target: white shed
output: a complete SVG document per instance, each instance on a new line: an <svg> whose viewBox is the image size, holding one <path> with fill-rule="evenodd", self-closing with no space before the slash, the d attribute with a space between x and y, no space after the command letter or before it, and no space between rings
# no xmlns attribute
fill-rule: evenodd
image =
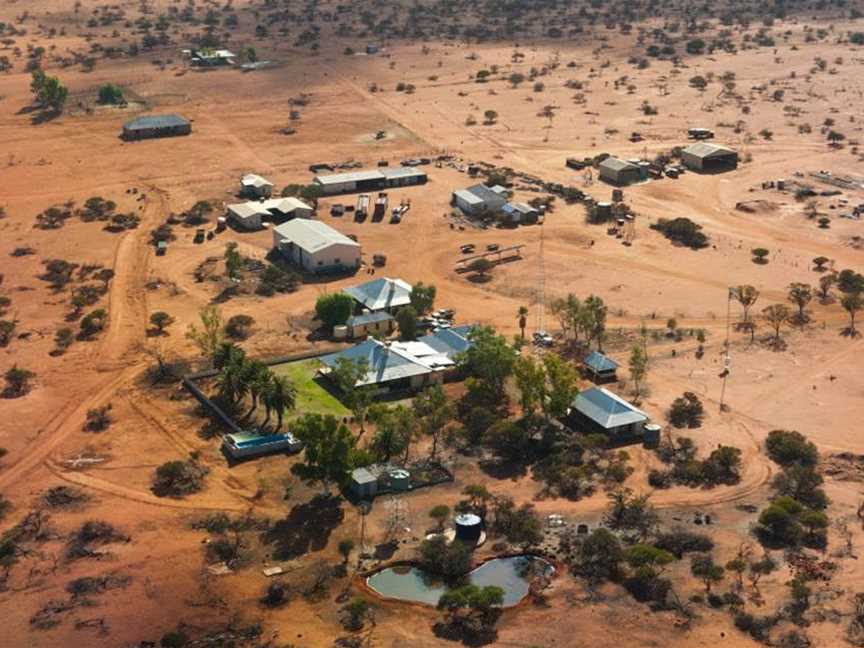
<svg viewBox="0 0 864 648"><path fill-rule="evenodd" d="M273 228L273 247L291 262L309 272L321 273L352 269L360 267L361 246L355 241L320 221L297 218Z"/></svg>
<svg viewBox="0 0 864 648"><path fill-rule="evenodd" d="M241 191L242 195L252 198L268 198L272 195L273 183L258 175L254 174L247 174L241 178Z"/></svg>
<svg viewBox="0 0 864 648"><path fill-rule="evenodd" d="M254 202L247 202L243 203L233 204L227 206L227 216L235 225L241 229L248 230L256 230L261 228L263 220L269 219L271 215L269 211L264 207L262 203Z"/></svg>

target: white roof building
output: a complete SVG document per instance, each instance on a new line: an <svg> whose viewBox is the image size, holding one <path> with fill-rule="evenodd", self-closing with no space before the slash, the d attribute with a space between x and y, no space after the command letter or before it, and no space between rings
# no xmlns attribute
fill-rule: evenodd
<svg viewBox="0 0 864 648"><path fill-rule="evenodd" d="M361 248L360 244L329 226L319 221L300 218L295 219L274 227L273 234L274 248L290 261L310 272L328 272L353 269L360 267Z"/></svg>

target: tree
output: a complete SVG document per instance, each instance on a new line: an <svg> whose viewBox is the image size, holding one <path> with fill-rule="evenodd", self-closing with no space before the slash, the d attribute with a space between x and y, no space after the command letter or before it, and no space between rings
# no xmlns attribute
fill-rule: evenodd
<svg viewBox="0 0 864 648"><path fill-rule="evenodd" d="M5 398L17 398L25 395L30 391L32 384L32 380L36 377L35 373L29 370L21 368L16 364L9 369L4 373L5 387L1 395Z"/></svg>
<svg viewBox="0 0 864 648"><path fill-rule="evenodd" d="M68 96L68 90L60 81L57 77L47 76L40 68L32 72L31 88L36 100L39 105L56 113L61 113Z"/></svg>
<svg viewBox="0 0 864 648"><path fill-rule="evenodd" d="M761 512L756 530L762 540L771 543L788 546L796 546L800 541L804 531L798 521L798 517L804 510L804 506L789 496L780 496L773 500L768 507Z"/></svg>
<svg viewBox="0 0 864 648"><path fill-rule="evenodd" d="M493 328L486 326L478 326L473 328L468 335L471 345L460 358L460 364L466 373L476 378L480 385L480 390L485 397L484 402L493 405L500 406L505 400L505 380L512 375L517 353L507 344L506 338L497 334Z"/></svg>
<svg viewBox="0 0 864 648"><path fill-rule="evenodd" d="M546 374L546 398L544 402L544 411L548 416L559 418L565 416L578 392L577 383L577 376L575 368L558 354L550 352L543 356L543 364Z"/></svg>
<svg viewBox="0 0 864 648"><path fill-rule="evenodd" d="M91 312L83 318L80 323L81 336L85 338L90 338L103 330L107 324L108 314L106 310L100 308Z"/></svg>
<svg viewBox="0 0 864 648"><path fill-rule="evenodd" d="M585 539L579 549L577 561L579 572L591 580L598 581L613 579L617 579L620 574L620 564L624 558L624 553L618 538L605 528L600 527L591 532Z"/></svg>
<svg viewBox="0 0 864 648"><path fill-rule="evenodd" d="M281 430L285 411L292 410L296 407L297 393L296 388L287 376L271 374L270 380L266 384L267 386L261 395L268 409L275 410L277 417L277 430Z"/></svg>
<svg viewBox="0 0 864 648"><path fill-rule="evenodd" d="M338 543L338 550L343 558L343 562L347 564L351 553L355 546L355 541L349 538L345 538Z"/></svg>
<svg viewBox="0 0 864 648"><path fill-rule="evenodd" d="M477 274L480 278L485 279L494 266L494 264L488 259L484 257L480 257L470 262L467 268L470 272Z"/></svg>
<svg viewBox="0 0 864 648"><path fill-rule="evenodd" d="M412 341L416 339L417 327L417 312L414 307L409 305L398 310L396 317L401 340L406 341Z"/></svg>
<svg viewBox="0 0 864 648"><path fill-rule="evenodd" d="M125 101L122 89L117 85L108 83L100 86L98 93L98 102L102 104L119 105L125 103Z"/></svg>
<svg viewBox="0 0 864 648"><path fill-rule="evenodd" d="M529 312L528 308L525 306L519 306L517 313L518 324L520 329L521 340L525 340L525 331L527 324L527 316Z"/></svg>
<svg viewBox="0 0 864 648"><path fill-rule="evenodd" d="M838 273L837 278L837 286L840 291L846 293L857 293L864 292L864 275L855 272L849 269L845 269Z"/></svg>
<svg viewBox="0 0 864 648"><path fill-rule="evenodd" d="M353 462L355 440L346 426L333 416L307 413L295 420L292 426L292 433L304 446L304 462L293 465L292 472L302 479L312 482L321 482L325 495L329 493L332 484L342 485L347 482L350 472L354 467Z"/></svg>
<svg viewBox="0 0 864 648"><path fill-rule="evenodd" d="M706 483L712 484L716 483L729 484L734 484L740 482L741 452L737 447L720 445L709 456L703 463L702 469Z"/></svg>
<svg viewBox="0 0 864 648"><path fill-rule="evenodd" d="M820 487L823 483L823 478L813 466L806 466L798 464L793 464L786 467L773 479L772 486L778 495L788 496L816 511L827 508L829 501L827 495Z"/></svg>
<svg viewBox="0 0 864 648"><path fill-rule="evenodd" d="M485 125L493 125L496 121L498 117L497 111L489 109L489 110L484 111Z"/></svg>
<svg viewBox="0 0 864 648"><path fill-rule="evenodd" d="M788 300L797 306L798 310L797 320L802 326L808 320L805 312L805 307L809 304L813 297L813 289L809 284L794 282L789 285L788 292Z"/></svg>
<svg viewBox="0 0 864 648"><path fill-rule="evenodd" d="M441 504L443 505L437 505L429 511L429 517L436 521L438 530L442 531L445 522L449 516L450 510L448 506Z"/></svg>
<svg viewBox="0 0 864 648"><path fill-rule="evenodd" d="M515 72L509 75L508 80L513 88L517 88L519 85L525 81L525 77L523 73Z"/></svg>
<svg viewBox="0 0 864 648"><path fill-rule="evenodd" d="M827 139L832 147L839 147L841 141L845 140L845 135L839 132L832 129L827 133Z"/></svg>
<svg viewBox="0 0 864 648"><path fill-rule="evenodd" d="M419 548L419 559L425 570L441 577L446 581L453 582L461 578L471 569L471 549L467 544L460 542L448 543L445 537L439 534L423 541Z"/></svg>
<svg viewBox="0 0 864 648"><path fill-rule="evenodd" d="M814 265L814 270L821 273L825 271L825 265L832 261L828 257L822 256L817 256L812 261Z"/></svg>
<svg viewBox="0 0 864 648"><path fill-rule="evenodd" d="M345 402L360 425L360 437L365 433L365 421L367 411L372 401L370 389L365 384L369 370L368 361L364 358L351 359L347 358L339 358L331 371L331 377L343 393Z"/></svg>
<svg viewBox="0 0 864 648"><path fill-rule="evenodd" d="M668 417L673 426L677 428L697 428L701 426L704 413L704 408L700 400L696 394L692 392L685 392L682 396L675 399L672 404L668 413Z"/></svg>
<svg viewBox="0 0 864 648"><path fill-rule="evenodd" d="M437 291L436 287L432 284L424 285L423 282L417 282L412 288L410 295L410 302L417 315L424 315L433 309Z"/></svg>
<svg viewBox="0 0 864 648"><path fill-rule="evenodd" d="M582 305L579 299L574 294L570 293L566 297L553 300L551 304L551 311L558 319L561 328L565 338L567 337L569 332L573 333L575 342L579 339L580 328L579 328L582 309Z"/></svg>
<svg viewBox="0 0 864 648"><path fill-rule="evenodd" d="M755 304L759 297L760 293L755 287L748 285L741 285L731 289L731 295L741 304L743 311L743 322L749 322L749 309Z"/></svg>
<svg viewBox="0 0 864 648"><path fill-rule="evenodd" d="M776 463L784 467L795 465L814 467L818 464L819 454L816 446L803 435L797 431L775 430L769 433L765 443L768 456Z"/></svg>
<svg viewBox="0 0 864 648"><path fill-rule="evenodd" d="M580 316L579 323L589 346L592 341L596 341L598 345L598 349L602 351L602 341L605 335L606 320L608 308L600 297L594 295L590 295L584 302L583 306L580 310Z"/></svg>
<svg viewBox="0 0 864 648"><path fill-rule="evenodd" d="M155 329L157 334L160 335L164 334L166 328L172 324L176 319L166 312L162 311L158 311L153 313L152 313L149 320Z"/></svg>
<svg viewBox="0 0 864 648"><path fill-rule="evenodd" d="M630 488L619 488L608 493L609 507L604 515L604 523L612 529L637 531L642 538L647 537L657 523L657 515L654 509L649 503L649 495L636 495Z"/></svg>
<svg viewBox="0 0 864 648"><path fill-rule="evenodd" d="M414 398L412 404L415 416L419 422L420 429L427 435L432 438L432 446L429 454L432 459L436 459L440 434L452 419L455 413L453 407L441 386L436 384L428 387Z"/></svg>
<svg viewBox="0 0 864 648"><path fill-rule="evenodd" d="M514 363L513 372L514 380L521 396L521 407L524 415L529 416L534 413L538 406L543 406L546 398L546 377L543 365L531 357L519 356Z"/></svg>
<svg viewBox="0 0 864 648"><path fill-rule="evenodd" d="M837 276L832 273L821 276L819 280L819 286L818 293L820 300L824 303L828 302L831 298L831 289L837 282Z"/></svg>
<svg viewBox="0 0 864 648"><path fill-rule="evenodd" d="M641 384L647 374L648 358L643 344L639 343L633 346L629 361L630 376L634 383L637 398L641 397Z"/></svg>
<svg viewBox="0 0 864 648"><path fill-rule="evenodd" d="M725 570L722 565L717 565L709 555L703 556L694 556L691 560L691 572L693 576L703 581L706 589L706 593L710 594L712 585L719 582L724 578Z"/></svg>
<svg viewBox="0 0 864 648"><path fill-rule="evenodd" d="M348 295L344 293L328 293L320 296L316 301L315 312L316 318L322 322L325 326L331 330L336 326L345 324L354 309L354 300Z"/></svg>
<svg viewBox="0 0 864 648"><path fill-rule="evenodd" d="M230 279L238 281L241 277L241 272L244 263L243 258L238 249L238 244L235 242L229 242L226 246L224 255L226 276Z"/></svg>
<svg viewBox="0 0 864 648"><path fill-rule="evenodd" d="M624 555L626 562L633 568L641 571L643 575L656 576L667 565L675 560L675 556L669 552L652 545L646 544L636 544L629 548Z"/></svg>
<svg viewBox="0 0 864 648"><path fill-rule="evenodd" d="M186 337L196 344L202 356L212 358L224 339L223 324L221 314L217 306L211 304L206 306L199 311L201 326L200 330L195 324L190 324L186 333Z"/></svg>
<svg viewBox="0 0 864 648"><path fill-rule="evenodd" d="M368 418L375 423L377 429L370 443L369 448L380 461L388 462L394 456L404 452L403 461L407 461L411 442L415 435L417 424L413 410L403 405L398 405L392 408L382 404L373 404L369 410Z"/></svg>
<svg viewBox="0 0 864 648"><path fill-rule="evenodd" d="M751 252L753 258L753 262L762 265L768 263L767 257L770 253L770 251L764 248L755 248L751 250Z"/></svg>
<svg viewBox="0 0 864 648"><path fill-rule="evenodd" d="M788 307L782 304L772 304L762 310L762 318L770 325L774 328L774 343L778 345L781 340L780 335L780 329L784 323L788 322L790 317L790 312Z"/></svg>
<svg viewBox="0 0 864 648"><path fill-rule="evenodd" d="M849 334L854 337L858 334L855 326L855 320L857 312L864 309L864 293L860 292L857 292L844 295L841 299L841 306L849 314L850 322L848 329Z"/></svg>

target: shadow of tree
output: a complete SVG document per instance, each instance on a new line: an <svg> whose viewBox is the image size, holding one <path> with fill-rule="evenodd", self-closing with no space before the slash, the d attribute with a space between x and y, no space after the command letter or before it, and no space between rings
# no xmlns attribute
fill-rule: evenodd
<svg viewBox="0 0 864 648"><path fill-rule="evenodd" d="M273 557L278 560L291 560L312 551L320 551L327 545L331 532L340 525L344 517L341 498L328 495L318 495L308 502L294 506L286 518L275 523L262 537L262 543L266 545L274 545Z"/></svg>

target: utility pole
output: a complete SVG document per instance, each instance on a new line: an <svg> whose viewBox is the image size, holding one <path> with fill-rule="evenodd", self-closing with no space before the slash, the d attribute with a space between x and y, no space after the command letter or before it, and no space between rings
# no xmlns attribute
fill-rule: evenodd
<svg viewBox="0 0 864 648"><path fill-rule="evenodd" d="M541 224L540 229L540 239L538 269L537 310L537 315L535 331L545 334L545 275L544 252L544 228Z"/></svg>

